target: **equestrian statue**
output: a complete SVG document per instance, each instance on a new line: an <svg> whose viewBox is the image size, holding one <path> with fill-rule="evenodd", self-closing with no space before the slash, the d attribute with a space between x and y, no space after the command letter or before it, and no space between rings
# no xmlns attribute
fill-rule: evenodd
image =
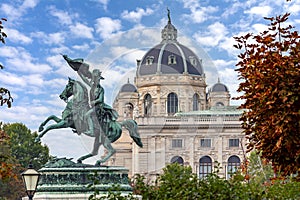
<svg viewBox="0 0 300 200"><path fill-rule="evenodd" d="M118 113L110 106L104 102L104 90L99 81L104 79L101 74L100 70L95 69L91 72L89 69L89 65L82 59L71 59L66 55L62 55L72 69L77 72L80 77L85 84L79 81L69 78L68 82L65 88L59 96L63 100L66 102L66 106L62 113L61 119L54 115L49 116L39 127L39 132L41 132L35 140L38 141L50 130L64 128L72 128L73 132L77 133L78 135L83 134L94 138L94 143L92 152L79 158L76 162L80 163L87 158L97 155L100 146L103 145L108 152L102 159L97 160L96 165L100 165L108 160L116 151L111 144L120 138L122 131L122 127L125 127L128 131L130 136L139 147L144 147L138 132L138 128L137 123L131 119L124 120L123 122L117 122ZM50 120L56 121L56 123L45 127ZM87 89L86 85L89 86L89 94Z"/></svg>

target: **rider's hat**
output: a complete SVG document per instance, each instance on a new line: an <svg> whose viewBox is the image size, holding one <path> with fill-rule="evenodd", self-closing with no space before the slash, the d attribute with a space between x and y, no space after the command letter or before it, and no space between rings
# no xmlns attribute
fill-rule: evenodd
<svg viewBox="0 0 300 200"><path fill-rule="evenodd" d="M99 69L94 69L93 72L94 74L96 71L97 75L98 76L100 77L100 79L104 79L105 78L101 76L101 72L102 73Z"/></svg>

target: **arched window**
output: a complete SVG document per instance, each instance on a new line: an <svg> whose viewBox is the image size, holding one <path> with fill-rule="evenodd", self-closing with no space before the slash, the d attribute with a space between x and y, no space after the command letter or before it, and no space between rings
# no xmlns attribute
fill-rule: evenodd
<svg viewBox="0 0 300 200"><path fill-rule="evenodd" d="M184 163L184 161L182 157L178 156L174 156L171 160L171 163L179 163L177 164L183 165Z"/></svg>
<svg viewBox="0 0 300 200"><path fill-rule="evenodd" d="M152 103L152 99L150 94L146 94L144 98L144 115L146 116L150 116L151 112Z"/></svg>
<svg viewBox="0 0 300 200"><path fill-rule="evenodd" d="M146 65L152 65L153 63L154 57L152 56L147 56L146 61Z"/></svg>
<svg viewBox="0 0 300 200"><path fill-rule="evenodd" d="M201 158L200 157L199 164L199 178L202 178L212 173L212 160L209 156L205 156Z"/></svg>
<svg viewBox="0 0 300 200"><path fill-rule="evenodd" d="M193 96L193 111L195 111L199 110L199 96L196 92Z"/></svg>
<svg viewBox="0 0 300 200"><path fill-rule="evenodd" d="M225 105L221 102L217 102L216 105L218 107L223 106Z"/></svg>
<svg viewBox="0 0 300 200"><path fill-rule="evenodd" d="M178 98L176 94L174 93L170 93L167 98L167 110L168 114L176 114L174 113L178 112Z"/></svg>
<svg viewBox="0 0 300 200"><path fill-rule="evenodd" d="M189 56L190 63L194 66L198 65L197 64L196 58L193 56Z"/></svg>
<svg viewBox="0 0 300 200"><path fill-rule="evenodd" d="M130 103L126 103L125 106L125 113L124 111L125 118L132 118L133 116L133 105Z"/></svg>
<svg viewBox="0 0 300 200"><path fill-rule="evenodd" d="M172 64L176 64L177 63L176 60L176 56L172 54L173 55L169 55L168 58L168 65Z"/></svg>
<svg viewBox="0 0 300 200"><path fill-rule="evenodd" d="M233 173L236 172L236 171L240 165L240 158L234 155L235 156L230 156L228 160L227 174L227 178L230 178Z"/></svg>

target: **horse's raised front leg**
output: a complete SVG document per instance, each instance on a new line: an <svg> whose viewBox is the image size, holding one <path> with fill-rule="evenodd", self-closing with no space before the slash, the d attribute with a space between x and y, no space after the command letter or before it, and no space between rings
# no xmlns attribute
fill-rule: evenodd
<svg viewBox="0 0 300 200"><path fill-rule="evenodd" d="M103 158L99 160L96 162L96 166L100 166L102 162L103 163L106 162L111 156L115 154L116 150L112 147L111 142L107 137L105 137L104 144L103 143L104 148L108 151L107 155Z"/></svg>
<svg viewBox="0 0 300 200"><path fill-rule="evenodd" d="M40 141L40 137L41 138L50 130L63 128L67 128L68 126L67 122L63 120L61 120L56 124L49 125L47 128L46 126L46 128L43 132L39 134L35 140L36 141Z"/></svg>
<svg viewBox="0 0 300 200"><path fill-rule="evenodd" d="M82 161L93 156L94 156L98 154L99 148L101 144L99 142L99 133L97 132L95 136L93 150L92 152L86 155L80 157L77 161L78 163L82 163Z"/></svg>
<svg viewBox="0 0 300 200"><path fill-rule="evenodd" d="M44 126L51 120L53 120L57 123L59 123L62 119L54 115L52 115L48 117L45 121L40 124L38 132L39 131L40 132L44 130Z"/></svg>

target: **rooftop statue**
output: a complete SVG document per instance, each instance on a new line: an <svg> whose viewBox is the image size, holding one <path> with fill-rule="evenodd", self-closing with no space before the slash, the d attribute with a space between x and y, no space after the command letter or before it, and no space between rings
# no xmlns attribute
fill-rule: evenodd
<svg viewBox="0 0 300 200"><path fill-rule="evenodd" d="M66 107L62 113L62 117L60 118L54 115L49 116L44 122L42 122L39 128L39 132L41 132L36 139L38 141L50 130L64 128L72 128L73 132L77 133L78 135L83 134L94 138L94 144L92 152L79 158L77 162L81 163L84 160L90 157L97 155L100 146L103 145L108 152L104 157L96 162L96 166L107 161L115 152L115 150L111 144L121 137L122 130L122 126L127 129L131 137L138 146L142 147L143 145L139 136L137 123L133 120L129 119L122 122L117 122L118 113L111 107L104 102L104 89L99 82L104 79L101 74L100 70L95 69L91 72L87 63L85 63L83 59L70 59L67 55L62 55L72 69L78 73L84 83L88 84L89 90L82 82L69 78L67 85L59 97L67 103ZM45 128L44 127L50 120L53 120L57 123L50 125Z"/></svg>

